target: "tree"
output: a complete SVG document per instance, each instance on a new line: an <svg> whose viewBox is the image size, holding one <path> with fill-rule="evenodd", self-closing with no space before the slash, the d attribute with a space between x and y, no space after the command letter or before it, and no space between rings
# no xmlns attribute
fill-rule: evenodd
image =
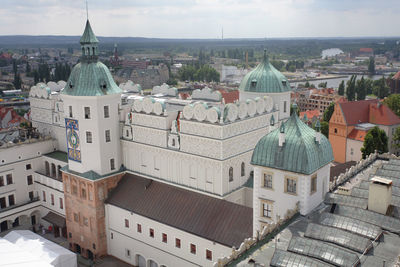
<svg viewBox="0 0 400 267"><path fill-rule="evenodd" d="M321 133L325 135L328 139L329 137L329 123L325 121L322 121L321 124Z"/></svg>
<svg viewBox="0 0 400 267"><path fill-rule="evenodd" d="M356 89L357 97L357 101L361 100L365 100L366 94L365 81L363 75L361 79L357 81Z"/></svg>
<svg viewBox="0 0 400 267"><path fill-rule="evenodd" d="M13 84L14 84L15 89L21 89L22 85L22 81L19 73L15 73L14 78Z"/></svg>
<svg viewBox="0 0 400 267"><path fill-rule="evenodd" d="M332 102L326 109L324 112L323 117L323 121L330 123L329 122L334 111L335 105L336 104Z"/></svg>
<svg viewBox="0 0 400 267"><path fill-rule="evenodd" d="M319 83L318 86L320 88L327 88L327 82L321 82L323 83Z"/></svg>
<svg viewBox="0 0 400 267"><path fill-rule="evenodd" d="M357 76L356 75L352 75L350 79L350 80L347 81L346 94L346 98L347 96L348 101L354 101L355 99L355 92L356 80Z"/></svg>
<svg viewBox="0 0 400 267"><path fill-rule="evenodd" d="M375 127L370 130L369 130L364 139L364 143L362 149L361 147L362 156L365 160L365 158L376 150L379 152L377 153L383 153L388 152L388 138L384 130L380 129L377 125Z"/></svg>
<svg viewBox="0 0 400 267"><path fill-rule="evenodd" d="M306 83L304 85L305 88L309 88L310 86L310 84L307 80Z"/></svg>
<svg viewBox="0 0 400 267"><path fill-rule="evenodd" d="M342 96L344 95L345 87L344 81L343 79L339 86L338 90L338 94Z"/></svg>
<svg viewBox="0 0 400 267"><path fill-rule="evenodd" d="M384 77L382 77L382 78L373 82L374 86L373 87L373 92L378 98L382 99L388 96L389 95L389 91L390 89L387 85Z"/></svg>
<svg viewBox="0 0 400 267"><path fill-rule="evenodd" d="M365 80L365 85L366 91L366 95L369 95L373 93L373 80L368 78L366 79Z"/></svg>
<svg viewBox="0 0 400 267"><path fill-rule="evenodd" d="M374 58L372 57L370 57L368 65L368 71L370 74L371 75L375 74L375 65Z"/></svg>
<svg viewBox="0 0 400 267"><path fill-rule="evenodd" d="M38 71L36 69L33 74L34 79L34 83L36 86L37 82L38 84L40 80Z"/></svg>
<svg viewBox="0 0 400 267"><path fill-rule="evenodd" d="M393 147L396 148L400 148L400 127L397 127L393 136L393 140L394 142Z"/></svg>
<svg viewBox="0 0 400 267"><path fill-rule="evenodd" d="M396 115L400 117L400 94L390 94L384 101L384 102Z"/></svg>

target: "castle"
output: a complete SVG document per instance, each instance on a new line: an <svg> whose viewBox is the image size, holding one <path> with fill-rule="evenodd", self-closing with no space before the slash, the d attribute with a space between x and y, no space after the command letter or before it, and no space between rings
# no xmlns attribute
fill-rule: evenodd
<svg viewBox="0 0 400 267"><path fill-rule="evenodd" d="M6 231L16 225L52 225L56 234L67 238L70 249L90 259L111 255L135 266L214 266L219 258L228 255L247 238L255 236L267 225L281 220L287 212L296 209L304 215L320 204L329 188L329 167L333 158L330 143L323 135L307 126L294 114L290 115L290 86L288 80L272 66L266 53L258 66L246 75L240 86L240 102L224 104L220 93L207 88L194 91L190 100L179 99L177 89L163 85L154 87L150 96L144 96L140 86L129 82L117 86L106 66L98 60L98 41L88 20L80 41L82 52L81 60L73 69L67 82L39 84L31 88L30 95L32 124L41 134L41 138L0 148L0 200L2 205L0 211L1 231Z"/></svg>

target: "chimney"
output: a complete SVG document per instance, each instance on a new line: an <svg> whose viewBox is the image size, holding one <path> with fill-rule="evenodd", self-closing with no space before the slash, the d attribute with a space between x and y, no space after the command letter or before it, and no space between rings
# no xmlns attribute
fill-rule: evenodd
<svg viewBox="0 0 400 267"><path fill-rule="evenodd" d="M280 127L279 140L279 147L282 147L285 142L285 130L284 123L282 122Z"/></svg>
<svg viewBox="0 0 400 267"><path fill-rule="evenodd" d="M392 180L376 176L370 180L369 190L368 205L368 209L382 214L386 215L388 209L391 204L392 200Z"/></svg>
<svg viewBox="0 0 400 267"><path fill-rule="evenodd" d="M315 131L316 129L315 136L315 141L319 144L320 144L321 138L320 128L321 128L320 122L318 119L315 125Z"/></svg>

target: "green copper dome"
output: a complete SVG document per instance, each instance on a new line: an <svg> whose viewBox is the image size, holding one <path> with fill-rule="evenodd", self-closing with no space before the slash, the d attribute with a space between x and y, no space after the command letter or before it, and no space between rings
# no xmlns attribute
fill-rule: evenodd
<svg viewBox="0 0 400 267"><path fill-rule="evenodd" d="M269 60L265 50L264 52L264 57L262 62L253 70L246 75L243 79L239 87L240 91L252 92L261 93L279 93L291 91L290 85L288 80L283 74L273 67Z"/></svg>
<svg viewBox="0 0 400 267"><path fill-rule="evenodd" d="M327 164L333 161L333 154L331 145L327 138L322 134L320 134L320 144L315 140L316 131L309 127L299 119L295 111L285 123L283 127L276 129L260 139L255 148L252 157L251 164L261 166L299 173L307 174L311 174ZM286 138L283 146L279 146L279 133L283 130Z"/></svg>
<svg viewBox="0 0 400 267"><path fill-rule="evenodd" d="M82 55L80 60L81 62L74 66L66 85L61 94L76 96L98 96L122 93L122 90L116 85L108 68L98 60L98 41L91 28L89 21L87 21L85 30L80 41L82 48Z"/></svg>

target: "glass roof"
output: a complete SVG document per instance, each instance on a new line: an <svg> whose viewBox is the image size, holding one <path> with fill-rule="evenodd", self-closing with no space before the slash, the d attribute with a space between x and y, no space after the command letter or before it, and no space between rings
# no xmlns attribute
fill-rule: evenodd
<svg viewBox="0 0 400 267"><path fill-rule="evenodd" d="M327 241L352 250L360 253L364 253L364 251L368 251L372 246L372 242L368 239L359 235L354 234L337 228L334 228L316 224L311 222L307 227L306 231L304 236L307 237L323 241Z"/></svg>
<svg viewBox="0 0 400 267"><path fill-rule="evenodd" d="M300 267L321 267L332 266L332 265L316 260L310 258L305 256L290 252L276 249L274 253L273 257L271 261L270 266L277 267L295 267L293 266Z"/></svg>
<svg viewBox="0 0 400 267"><path fill-rule="evenodd" d="M380 227L385 230L399 234L400 232L400 220L393 217L386 216L372 211L346 206L338 206L335 210L336 214L348 217L372 224Z"/></svg>
<svg viewBox="0 0 400 267"><path fill-rule="evenodd" d="M368 199L369 195L369 191L368 190L357 187L353 187L351 190L351 195L355 197L363 198ZM400 197L393 194L393 191L392 193L392 203L390 203L394 206L400 207Z"/></svg>
<svg viewBox="0 0 400 267"><path fill-rule="evenodd" d="M368 181L362 181L359 186L359 188L367 190L369 190L369 186L370 182ZM392 186L392 195L400 196L400 187L394 186Z"/></svg>
<svg viewBox="0 0 400 267"><path fill-rule="evenodd" d="M318 259L337 266L342 266L351 267L359 265L359 259L357 255L338 247L321 241L305 238L295 237L291 239L288 247L288 251Z"/></svg>
<svg viewBox="0 0 400 267"><path fill-rule="evenodd" d="M328 204L338 204L356 207L366 209L368 205L368 200L364 198L362 198L346 195L337 194L331 193L327 193L325 197L325 201L324 202Z"/></svg>
<svg viewBox="0 0 400 267"><path fill-rule="evenodd" d="M338 215L329 213L322 213L319 219L319 223L322 225L333 227L349 231L350 232L361 235L370 239L374 240L383 233L380 227L358 220Z"/></svg>

